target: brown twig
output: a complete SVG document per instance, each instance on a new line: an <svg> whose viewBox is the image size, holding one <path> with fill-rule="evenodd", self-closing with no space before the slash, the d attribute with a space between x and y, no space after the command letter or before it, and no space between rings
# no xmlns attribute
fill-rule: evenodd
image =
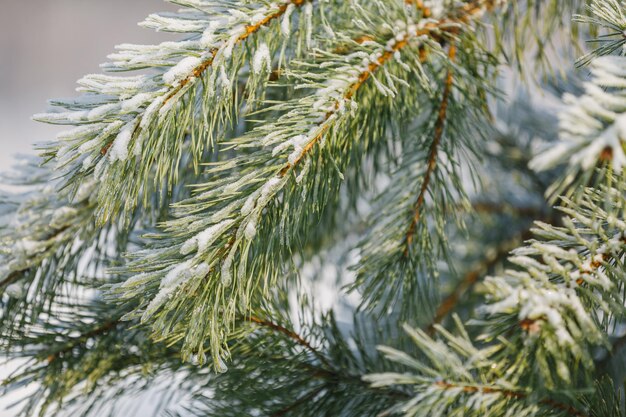
<svg viewBox="0 0 626 417"><path fill-rule="evenodd" d="M437 155L440 143L443 135L449 100L453 84L453 74L452 69L449 69L446 76L441 102L438 112L438 114L434 129L433 140L430 147L426 172L422 183L418 197L414 205L413 212L414 214L406 235L406 245L404 255L407 256L411 246L416 228L421 216L421 208L424 203L432 175L437 165ZM448 56L452 62L455 58L457 49L455 45L450 45Z"/></svg>
<svg viewBox="0 0 626 417"><path fill-rule="evenodd" d="M21 275L29 270L27 269L23 270L15 271L11 273L1 282L0 283L0 288L3 289L7 287L17 281L23 276Z"/></svg>

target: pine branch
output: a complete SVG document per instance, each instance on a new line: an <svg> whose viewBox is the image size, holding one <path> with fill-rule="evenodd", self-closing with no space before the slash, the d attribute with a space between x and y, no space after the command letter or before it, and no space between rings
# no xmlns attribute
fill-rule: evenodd
<svg viewBox="0 0 626 417"><path fill-rule="evenodd" d="M475 73L469 74L461 73L456 78L460 80L456 88L459 93L457 97L453 96L452 68L448 67L441 82L443 94L432 101L432 108L421 114L429 114L417 129L419 140L409 139L402 151L403 162L392 175L390 185L377 199L372 215L368 220L371 230L366 234L360 246L361 260L353 267L357 272L357 279L350 289L359 292L363 298L362 307L382 315L393 309L396 304L400 307L402 320L419 320L419 316L431 314L432 300L437 298L431 283L418 277L422 275L435 275L436 259L446 258L445 225L456 220L461 225L459 206L470 208L459 170L460 161L455 158L463 152L480 154L475 145L488 129L482 129L484 122L480 97L484 97L484 88L479 79L474 79ZM467 56L463 50L459 67L463 67L466 60L480 59L473 55ZM424 215L427 193L433 202L428 205L429 211ZM410 192L415 188L420 189L417 198ZM444 156L445 162L437 165L437 159ZM418 236L417 245L412 245L414 236ZM453 65L446 59L445 66ZM444 131L444 121L448 125ZM442 141L444 133L447 140Z"/></svg>
<svg viewBox="0 0 626 417"><path fill-rule="evenodd" d="M40 387L26 400L23 415L67 412L85 415L114 414L120 396L146 391L163 375L171 381L184 380L189 403L183 415L339 415L347 417L400 414L416 417L433 415L618 417L623 414L612 384L598 381L594 354L599 346L609 347L609 333L626 317L624 260L626 224L623 220L625 187L612 173L623 165L621 114L625 112L621 59L604 57L593 64L594 79L562 119L562 143L543 156L546 167L556 161L570 165L561 189L571 191L561 210L568 216L560 226L536 223L535 239L515 251L509 262L515 267L485 281L487 303L471 318L471 337L457 317L455 334L439 325L484 273L502 261L510 241L467 273L434 313L434 321L426 331L405 327L407 335L397 335L398 320L422 322L433 313L438 273L448 281L456 268L479 258L483 246L502 241L501 224L539 213L525 202L536 201L544 180L538 175L529 180L524 156L540 134L531 133L526 150L515 140L518 157L512 170L499 144L490 142L491 103L500 99L495 76L501 61L521 61L522 48L500 51L509 42L530 44L529 27L537 38L537 55L543 54L556 20L579 0L506 2L501 0L424 1L173 0L183 11L148 16L143 26L184 34L185 40L154 45L122 45L103 69L111 71L148 70L136 76L89 75L79 82L83 97L52 102L67 111L40 116L48 122L76 126L44 149L45 169L23 173L35 192L0 196L0 243L1 343L10 357L30 360L6 381L9 390L38 381ZM324 258L322 235L344 238L345 264L356 262L355 285L374 320L357 315L351 332L299 299L299 326L286 299L293 295L277 284L307 269L311 251ZM621 10L617 0L592 1L592 22L610 26L609 42L595 54L611 53L623 43ZM474 198L480 155L498 158L506 175L497 191L485 190L486 199ZM351 227L366 210L372 212L358 252L351 249L356 233ZM466 222L481 233L474 247L459 247ZM493 37L482 16L497 9ZM371 208L363 208L371 197L369 182L382 191ZM582 191L577 184L612 184ZM473 219L467 213L496 214ZM202 367L208 361L219 374Z"/></svg>
<svg viewBox="0 0 626 417"><path fill-rule="evenodd" d="M142 322L149 322L160 337L178 340L185 338L183 357L189 357L204 351L207 339L214 364L227 352L218 323L228 330L233 325L236 311L245 309L261 283L250 278L259 275L255 268L260 268L265 281L261 287L264 292L275 279L281 260L272 249L292 247L288 242L306 227L310 214L300 217L295 213L280 213L281 205L274 202L281 196L283 206L308 208L296 202L309 193L335 194L338 183L319 184L313 172L338 166L334 154L339 154L353 140L345 126L357 113L357 92L367 99L366 82L371 79L375 85L369 87L372 96L398 94L396 87L384 85L376 76L380 72L390 84L393 79L390 67L403 77L422 69L416 60L417 69L395 63L398 55L425 36L457 33L458 25L482 10L481 2L461 6L453 18L434 22L408 23L400 33L372 34L379 40L355 45L356 51L347 57L320 52L322 62L298 64L310 72L286 71L286 76L294 77L300 82L296 89L312 88L314 93L292 100L275 104L271 110L286 112L273 123L267 123L240 137L232 139L229 148L244 154L216 164L208 171L215 179L197 186L201 193L179 204L174 214L180 218L164 224L165 235L152 237L169 243L136 255L136 260L129 264L125 272L140 272L150 263L152 272L136 275L113 289L112 294L121 294L124 299L145 299L145 293L156 294L148 304L143 303ZM218 306L208 308L203 300L220 299L226 314L218 313ZM290 224L282 238L268 233L285 224ZM194 303L208 313L203 317L190 316ZM258 244L261 232L267 237L262 248ZM349 160L341 156L339 166L344 166ZM311 67L322 68L320 73L310 71ZM368 57L368 64L363 64L364 52ZM424 85L421 75L415 82Z"/></svg>
<svg viewBox="0 0 626 417"><path fill-rule="evenodd" d="M400 402L388 410L388 414L399 414L415 416L444 415L458 414L487 417L505 415L550 415L587 417L586 413L573 405L556 399L558 392L535 392L523 389L508 379L507 365L495 360L499 347L478 348L473 345L457 316L456 321L460 335L456 337L437 324L436 329L442 340L434 340L423 331L404 326L404 329L418 348L421 355L417 358L398 350L383 346L378 347L389 361L400 364L407 372L389 372L366 375L363 379L374 388L410 385L416 394L412 399ZM464 408L467 403L473 404L472 408Z"/></svg>
<svg viewBox="0 0 626 417"><path fill-rule="evenodd" d="M623 12L624 5L617 0L592 0L586 7L591 16L587 16L579 14L574 15L573 21L605 29L607 33L589 42L599 44L597 48L586 54L577 60L577 66L583 66L590 64L595 58L606 55L611 55L623 48L626 43L626 36L623 34L626 29L626 18Z"/></svg>
<svg viewBox="0 0 626 417"><path fill-rule="evenodd" d="M311 391L302 397L297 399L290 405L278 411L271 414L272 417L277 417L287 415L291 412L295 410L302 404L308 402L312 400L317 396L325 389L325 385L323 385Z"/></svg>
<svg viewBox="0 0 626 417"><path fill-rule="evenodd" d="M498 394L508 398L520 400L529 397L527 393L513 391L497 388L466 385L460 385L444 381L440 381L435 383L436 386L444 390L460 390L465 393L471 394L473 393L494 394ZM564 411L569 415L576 417L588 417L587 414L575 408L570 405L561 403L551 399L543 399L538 402L554 409Z"/></svg>
<svg viewBox="0 0 626 417"><path fill-rule="evenodd" d="M112 62L103 66L108 71L131 71L147 68L153 70L151 74L127 77L91 75L79 80L80 90L88 94L73 100L58 100L52 103L70 112L36 115L36 119L51 123L81 126L59 136L59 140L47 147L46 157L58 159L57 171L71 174L64 182L66 186L96 178L100 183L95 214L98 225L114 222L121 216L126 227L139 202L147 203L151 192L171 191L178 182L182 169L178 166L185 148L190 149L191 163L197 176L198 165L212 148L214 138L220 139L232 123L232 109L238 106L231 79L237 76L247 59L248 49L239 46L254 37L260 48L268 53L258 57L263 65L271 63L273 57L267 47L269 32L281 18L283 26L289 26L291 13L302 6L310 16L312 4L304 0L266 2L262 5L245 2L234 7L232 3L218 0L209 3L185 2L186 9L178 14L151 15L143 25L157 29L191 34L190 40L163 43L157 46L121 45L118 52L110 56ZM269 71L251 69L246 82L248 91L264 90ZM249 105L253 107L256 95L249 95ZM123 183L117 180L121 176L126 179ZM283 47L289 42L285 37ZM301 37L307 36L310 28Z"/></svg>
<svg viewBox="0 0 626 417"><path fill-rule="evenodd" d="M553 201L558 195L563 194L576 200L578 192L587 186L599 185L609 178L611 174L596 172L597 167L621 173L626 161L626 154L623 149L621 135L621 125L625 117L624 113L625 107L624 99L625 95L623 67L626 68L626 57L606 56L594 60L591 64L592 79L584 84L585 94L579 97L565 93L563 100L569 107L559 115L560 141L555 145L550 143L550 148L536 155L529 165L532 169L539 172L565 166L559 178L547 192Z"/></svg>
<svg viewBox="0 0 626 417"><path fill-rule="evenodd" d="M76 338L59 350L49 355L47 358L48 364L54 361L58 358L71 351L76 347L85 343L90 339L97 337L115 328L120 324L120 320L111 320L103 323L97 327L83 334Z"/></svg>
<svg viewBox="0 0 626 417"><path fill-rule="evenodd" d="M607 327L612 317L618 318L624 315L624 297L613 290L621 283L623 273L620 258L624 250L623 223L615 218L613 213L621 212L623 197L621 185L619 189L586 190L580 202L565 201L568 206L560 209L569 216L564 218L564 227L554 227L538 222L534 234L542 239L516 251L510 261L524 269L520 271L506 271L503 277L489 278L486 282L490 303L485 309L489 318L484 325L489 331L488 339L492 340L500 335L508 339L505 352L524 362L532 358L540 358L540 363L520 372L537 372L549 386L557 386L562 383L570 383L581 370L571 363L581 364L584 371L593 369L591 350L594 346L607 344ZM555 363L555 369L545 369L546 360ZM605 318L601 323L594 316L601 311Z"/></svg>
<svg viewBox="0 0 626 417"><path fill-rule="evenodd" d="M454 290L441 301L432 320L426 327L428 334L432 335L435 330L435 325L442 323L445 318L453 312L466 293L470 291L493 267L503 262L520 243L532 238L532 226L529 226L520 232L513 238L499 244L496 251L490 253L483 259L470 271L465 274L459 283L455 284ZM553 225L558 225L560 220L556 218L557 213L553 211L549 217L544 214L533 216L543 221L547 221ZM497 213L503 208L499 206L487 205L479 204L472 204L473 209L479 211L486 209L490 213L495 209ZM511 210L516 214L524 216L530 214L537 214L537 209L529 208L515 208L505 210Z"/></svg>

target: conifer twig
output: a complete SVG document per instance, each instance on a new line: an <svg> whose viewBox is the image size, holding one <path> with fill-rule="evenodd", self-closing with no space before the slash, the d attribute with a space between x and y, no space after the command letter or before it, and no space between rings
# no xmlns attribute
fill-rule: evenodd
<svg viewBox="0 0 626 417"><path fill-rule="evenodd" d="M433 139L430 148L428 159L427 168L420 190L419 194L413 209L414 213L413 218L406 234L406 245L404 255L408 255L413 239L416 228L421 216L421 209L424 204L431 177L437 165L437 155L439 147L444 131L445 121L447 114L448 103L454 81L452 69L449 69L446 76L442 97L437 119L435 123ZM450 61L454 61L456 54L456 46L451 44L448 54Z"/></svg>

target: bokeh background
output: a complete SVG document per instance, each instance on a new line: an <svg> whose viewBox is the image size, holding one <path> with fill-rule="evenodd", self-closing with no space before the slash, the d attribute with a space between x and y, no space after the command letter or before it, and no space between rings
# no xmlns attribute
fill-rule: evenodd
<svg viewBox="0 0 626 417"><path fill-rule="evenodd" d="M33 145L53 139L61 128L31 121L31 115L47 110L47 98L75 96L75 81L85 74L99 72L99 66L113 50L114 45L127 42L136 43L153 43L168 39L168 35L155 33L151 30L140 27L136 24L152 12L176 9L172 5L158 0L0 0L0 172L10 169L14 154L34 152ZM0 397L0 417L14 417L18 410L5 408L27 392ZM8 367L0 365L0 379L12 370ZM137 416L150 416L150 412L145 407L137 411Z"/></svg>
<svg viewBox="0 0 626 417"><path fill-rule="evenodd" d="M52 139L59 132L60 128L31 121L31 115L46 110L48 98L75 96L75 80L88 73L100 72L99 66L113 50L114 45L125 42L138 43L154 43L168 38L167 34L160 34L140 27L136 24L153 11L175 10L174 6L159 0L0 0L0 171L10 167L12 158L15 153L31 152L32 145Z"/></svg>

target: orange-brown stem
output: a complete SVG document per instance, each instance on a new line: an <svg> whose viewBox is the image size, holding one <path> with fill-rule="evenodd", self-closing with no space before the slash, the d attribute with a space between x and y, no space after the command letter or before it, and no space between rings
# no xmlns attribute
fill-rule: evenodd
<svg viewBox="0 0 626 417"><path fill-rule="evenodd" d="M433 140L430 147L427 166L417 199L413 208L413 217L406 235L406 245L404 255L408 256L417 226L421 217L421 210L426 198L426 195L430 184L431 178L436 168L437 162L437 155L443 135L447 113L448 106L454 79L452 69L449 69L446 76L440 107L439 107L437 119L434 127ZM456 54L456 46L451 44L448 55L451 61L454 61Z"/></svg>

